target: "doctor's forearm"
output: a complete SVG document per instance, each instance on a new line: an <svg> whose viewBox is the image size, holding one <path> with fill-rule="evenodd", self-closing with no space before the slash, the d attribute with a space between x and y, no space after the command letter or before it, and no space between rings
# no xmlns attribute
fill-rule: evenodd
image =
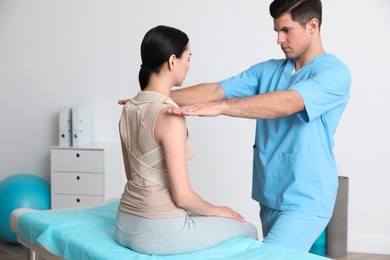
<svg viewBox="0 0 390 260"><path fill-rule="evenodd" d="M225 94L221 88L218 83L205 83L197 85L177 90L171 92L171 98L180 106L189 105L214 101L222 100L226 99Z"/></svg>
<svg viewBox="0 0 390 260"><path fill-rule="evenodd" d="M300 95L295 90L290 90L288 91L276 91L250 97L233 99L224 101L221 101L221 114L229 116L254 119L263 118L263 119L270 118L276 118L290 115L297 112L304 110L304 104Z"/></svg>

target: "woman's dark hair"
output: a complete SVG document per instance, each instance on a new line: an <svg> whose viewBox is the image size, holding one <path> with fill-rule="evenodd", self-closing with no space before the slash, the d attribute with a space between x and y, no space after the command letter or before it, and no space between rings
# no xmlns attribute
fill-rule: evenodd
<svg viewBox="0 0 390 260"><path fill-rule="evenodd" d="M322 5L321 0L274 0L271 4L269 9L271 15L275 20L284 14L289 12L291 13L291 17L293 21L297 21L301 26L305 26L307 22L316 17L319 21L319 27L321 26L322 20Z"/></svg>
<svg viewBox="0 0 390 260"><path fill-rule="evenodd" d="M169 59L171 55L175 55L178 58L180 58L185 50L189 40L188 36L183 32L177 29L172 27L164 26L160 25L149 30L144 37L141 46L141 56L142 62L139 74L139 82L142 91L147 85L152 71L158 73L161 69L163 64Z"/></svg>

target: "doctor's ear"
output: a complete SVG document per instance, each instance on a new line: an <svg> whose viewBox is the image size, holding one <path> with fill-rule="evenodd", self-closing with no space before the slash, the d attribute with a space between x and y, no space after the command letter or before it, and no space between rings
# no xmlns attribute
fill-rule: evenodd
<svg viewBox="0 0 390 260"><path fill-rule="evenodd" d="M170 56L168 62L168 66L169 70L173 70L174 67L176 62L176 57L174 54Z"/></svg>
<svg viewBox="0 0 390 260"><path fill-rule="evenodd" d="M309 27L311 32L319 31L319 20L317 18L313 18L307 23Z"/></svg>

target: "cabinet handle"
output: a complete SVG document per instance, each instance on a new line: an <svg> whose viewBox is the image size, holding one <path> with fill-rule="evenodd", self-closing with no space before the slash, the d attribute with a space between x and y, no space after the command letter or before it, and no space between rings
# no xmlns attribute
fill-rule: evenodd
<svg viewBox="0 0 390 260"><path fill-rule="evenodd" d="M78 198L76 199L77 203L80 203L80 199Z"/></svg>
<svg viewBox="0 0 390 260"><path fill-rule="evenodd" d="M77 176L76 179L79 180L80 180L80 176Z"/></svg>
<svg viewBox="0 0 390 260"><path fill-rule="evenodd" d="M79 152L78 154L77 152L76 157L79 158L80 156Z"/></svg>

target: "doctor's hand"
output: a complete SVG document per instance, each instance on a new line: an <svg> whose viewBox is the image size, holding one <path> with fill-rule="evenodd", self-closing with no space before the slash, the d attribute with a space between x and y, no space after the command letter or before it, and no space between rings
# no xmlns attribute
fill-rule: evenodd
<svg viewBox="0 0 390 260"><path fill-rule="evenodd" d="M197 104L175 108L173 107L168 109L168 113L187 116L198 116L213 117L218 116L223 114L224 102L222 101L216 101L218 102L213 102Z"/></svg>
<svg viewBox="0 0 390 260"><path fill-rule="evenodd" d="M120 105L124 105L131 99L125 99L121 100L118 100L118 104Z"/></svg>

